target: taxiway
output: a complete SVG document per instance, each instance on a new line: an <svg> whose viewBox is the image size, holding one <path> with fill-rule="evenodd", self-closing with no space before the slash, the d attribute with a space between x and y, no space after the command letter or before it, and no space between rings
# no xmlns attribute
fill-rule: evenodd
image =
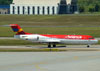
<svg viewBox="0 0 100 71"><path fill-rule="evenodd" d="M33 46L29 45L25 46L24 45L20 46L0 46L0 48L40 48L38 49L43 48L49 48L45 45L35 45ZM79 48L79 49L83 48L87 48L87 45L72 45L60 46L58 44L58 47L52 47L55 48L59 48L64 49L71 48L75 49L73 48ZM100 49L100 45L92 45L91 44L90 49L93 48Z"/></svg>
<svg viewBox="0 0 100 71"><path fill-rule="evenodd" d="M85 52L81 51L83 52L8 52L4 53L6 52L1 52L0 55L0 71L100 71L100 52L98 51L83 51Z"/></svg>

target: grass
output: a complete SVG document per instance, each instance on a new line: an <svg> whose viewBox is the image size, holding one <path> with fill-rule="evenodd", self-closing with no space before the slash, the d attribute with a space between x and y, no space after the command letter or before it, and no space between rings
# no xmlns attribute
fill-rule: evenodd
<svg viewBox="0 0 100 71"><path fill-rule="evenodd" d="M51 16L45 15L47 16L39 15L41 16L36 15L32 16L34 15L0 15L0 25L18 24L22 26L27 26L27 27L23 27L23 28L26 32L40 34L70 34L68 35L72 34L75 35L73 34L78 35L90 35L96 37L100 37L100 15L49 15ZM16 33L13 33L10 27L0 27L0 37L9 37L14 35ZM50 26L75 26L77 27L48 27ZM49 26L47 27L28 27L29 26ZM88 27L88 26L92 26L93 27ZM77 26L81 26L81 27L79 27ZM86 26L84 27L82 27L82 26Z"/></svg>
<svg viewBox="0 0 100 71"><path fill-rule="evenodd" d="M85 48L80 48L82 49L78 48L74 48L76 49L72 48L64 48L66 49L62 48L50 48L52 49L48 48L41 48L43 49L37 48L38 49L34 48L0 48L0 52L55 52L68 51L100 51L100 49L94 48L96 49L92 48L89 49Z"/></svg>
<svg viewBox="0 0 100 71"><path fill-rule="evenodd" d="M43 51L47 52L51 51L54 52L63 51L67 51L64 49L48 49L50 48L39 49L27 48L7 48L9 49L5 48L7 49L4 48L0 48L0 52L45 52Z"/></svg>
<svg viewBox="0 0 100 71"><path fill-rule="evenodd" d="M59 26L77 26L75 25L80 26L78 25L85 26L91 26L89 25L94 26L100 26L100 22L99 18L100 20L100 15L45 15L47 16L43 15L45 16L41 15L39 16L37 15L0 15L0 25L16 24L24 25L29 26L29 25L32 26L38 26L36 25L41 26L50 26L48 25L54 26L52 25Z"/></svg>
<svg viewBox="0 0 100 71"><path fill-rule="evenodd" d="M27 32L35 34L60 34L71 35L69 34L76 35L90 35L96 37L100 37L100 27L58 27L60 28L56 27L36 27L38 28L34 27L36 28L30 27L31 28L27 27L23 27L24 31ZM14 36L15 33L14 33L10 27L0 27L0 37L9 37Z"/></svg>

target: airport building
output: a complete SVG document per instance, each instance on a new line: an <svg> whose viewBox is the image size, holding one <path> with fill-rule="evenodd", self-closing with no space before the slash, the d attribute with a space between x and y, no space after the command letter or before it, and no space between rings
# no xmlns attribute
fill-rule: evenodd
<svg viewBox="0 0 100 71"><path fill-rule="evenodd" d="M29 14L38 15L50 15L65 14L71 14L76 12L77 10L77 0L13 0L13 2L10 6L10 14L26 14L24 15L28 14L31 15Z"/></svg>
<svg viewBox="0 0 100 71"><path fill-rule="evenodd" d="M10 14L10 6L8 5L0 5L0 14Z"/></svg>

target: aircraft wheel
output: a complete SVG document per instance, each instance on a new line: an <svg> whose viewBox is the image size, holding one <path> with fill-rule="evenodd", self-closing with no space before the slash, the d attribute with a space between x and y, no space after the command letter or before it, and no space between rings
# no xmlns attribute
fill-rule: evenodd
<svg viewBox="0 0 100 71"><path fill-rule="evenodd" d="M49 43L48 48L51 48L51 44L50 45Z"/></svg>
<svg viewBox="0 0 100 71"><path fill-rule="evenodd" d="M91 45L87 45L87 48L91 47L89 46Z"/></svg>
<svg viewBox="0 0 100 71"><path fill-rule="evenodd" d="M53 44L53 47L56 47L56 44Z"/></svg>

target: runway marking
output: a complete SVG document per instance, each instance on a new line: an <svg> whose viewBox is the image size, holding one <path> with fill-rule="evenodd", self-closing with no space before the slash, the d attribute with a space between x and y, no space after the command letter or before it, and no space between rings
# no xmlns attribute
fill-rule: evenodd
<svg viewBox="0 0 100 71"><path fill-rule="evenodd" d="M94 54L96 55L92 55L82 56L73 56L69 58L67 58L65 57L60 59L58 58L50 60L37 62L33 62L29 63L30 62L26 63L23 63L19 64L21 63L10 65L0 66L0 69L5 69L17 67L23 66L34 65L37 70L44 71L50 71L47 69L40 66L42 66L47 64L51 64L56 63L69 61L67 62L71 61L76 60L84 60L89 59L100 58L100 55L98 55Z"/></svg>
<svg viewBox="0 0 100 71"><path fill-rule="evenodd" d="M14 64L9 66L9 65L4 66L0 66L0 69L4 69L7 68L5 69L10 68L14 67L12 68L19 66L25 66L30 65L34 65L36 69L44 71L48 71L48 69L40 67L40 65L44 65L49 64L62 62L63 60L63 62L67 61L80 60L84 59L85 57L87 59L100 58L100 56L98 55L96 56L74 56L70 58L65 58L52 60L43 61L34 63L26 63L18 64Z"/></svg>
<svg viewBox="0 0 100 71"><path fill-rule="evenodd" d="M35 66L35 68L41 71L48 71L48 69L40 67L40 64L42 64L42 65L47 63L43 62L39 62L41 63L36 63Z"/></svg>
<svg viewBox="0 0 100 71"><path fill-rule="evenodd" d="M70 58L66 58L58 59L53 60L45 61L47 64L58 63L63 61L63 62L67 61L70 62L68 61L79 60L83 60L96 58L100 58L99 54L98 56L74 56Z"/></svg>
<svg viewBox="0 0 100 71"><path fill-rule="evenodd" d="M16 64L3 66L0 66L0 69L5 69L14 68L20 66L25 66L34 65L36 69L37 69L41 71L48 71L48 69L40 67L40 65L47 64L46 62L38 62L34 63L28 63Z"/></svg>
<svg viewBox="0 0 100 71"><path fill-rule="evenodd" d="M47 69L43 68L41 68L38 64L34 66L36 67L35 68L41 71L49 71Z"/></svg>
<svg viewBox="0 0 100 71"><path fill-rule="evenodd" d="M77 60L80 58L78 56L74 56L74 59Z"/></svg>

